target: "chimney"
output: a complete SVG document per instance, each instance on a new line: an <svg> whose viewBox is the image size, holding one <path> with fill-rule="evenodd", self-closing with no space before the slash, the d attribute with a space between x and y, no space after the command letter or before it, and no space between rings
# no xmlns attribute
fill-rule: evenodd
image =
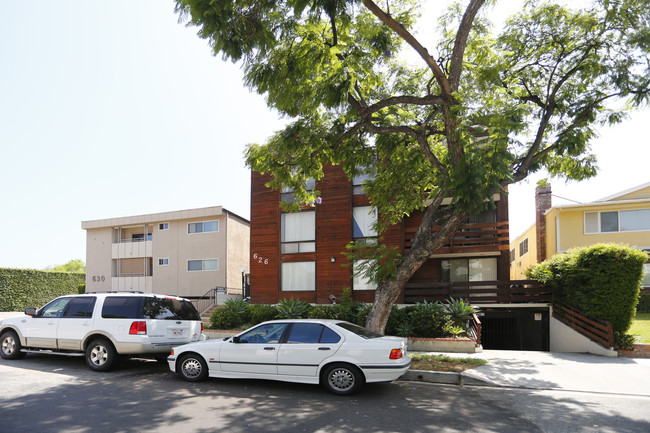
<svg viewBox="0 0 650 433"><path fill-rule="evenodd" d="M537 262L540 263L546 259L546 222L544 214L552 205L552 198L551 185L547 183L546 185L537 185L535 192L536 218L536 233L537 255Z"/></svg>

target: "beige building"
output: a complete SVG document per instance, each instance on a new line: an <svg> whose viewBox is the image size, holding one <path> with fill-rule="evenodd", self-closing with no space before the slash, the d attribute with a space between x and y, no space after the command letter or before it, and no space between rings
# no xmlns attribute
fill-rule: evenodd
<svg viewBox="0 0 650 433"><path fill-rule="evenodd" d="M599 243L622 243L641 250L650 251L650 182L599 200L587 203L552 206L550 186L536 188L536 223L510 243L511 280L526 279L525 274L528 269L558 253L577 247L589 246ZM646 264L644 286L650 286L650 264Z"/></svg>
<svg viewBox="0 0 650 433"><path fill-rule="evenodd" d="M82 227L86 232L86 291L138 291L174 295L193 298L202 296L211 289L226 288L229 293L242 293L242 273L249 273L250 222L219 206L136 216L122 217L82 222Z"/></svg>

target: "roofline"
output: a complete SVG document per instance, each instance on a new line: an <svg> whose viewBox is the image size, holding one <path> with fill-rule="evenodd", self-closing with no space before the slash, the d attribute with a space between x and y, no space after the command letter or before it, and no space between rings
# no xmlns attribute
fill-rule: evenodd
<svg viewBox="0 0 650 433"><path fill-rule="evenodd" d="M220 206L207 207L165 212L103 219L82 221L81 228L85 230L97 228L113 227L131 225L145 224L178 220L193 219L218 216L222 215L234 217L249 225L250 221Z"/></svg>
<svg viewBox="0 0 650 433"><path fill-rule="evenodd" d="M600 199L595 201L598 202L608 201L624 195L632 193L645 188L650 187L650 182L648 182L637 186L617 193Z"/></svg>
<svg viewBox="0 0 650 433"><path fill-rule="evenodd" d="M562 210L563 209L569 209L589 207L597 207L607 205L631 204L640 203L646 203L650 206L650 198L643 198L639 199L626 200L610 201L597 201L585 203L577 204L570 204L553 206L545 211L544 216L554 209Z"/></svg>

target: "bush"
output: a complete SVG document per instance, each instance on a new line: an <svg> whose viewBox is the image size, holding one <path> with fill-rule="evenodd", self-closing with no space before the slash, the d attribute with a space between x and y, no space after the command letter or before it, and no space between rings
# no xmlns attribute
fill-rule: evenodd
<svg viewBox="0 0 650 433"><path fill-rule="evenodd" d="M60 296L80 293L80 286L85 280L85 274L81 273L53 272L30 270L0 268L0 311L24 311L25 308L41 306Z"/></svg>
<svg viewBox="0 0 650 433"><path fill-rule="evenodd" d="M249 322L250 319L249 304L240 298L228 298L224 303L224 308L231 311L235 314L238 319L238 326Z"/></svg>
<svg viewBox="0 0 650 433"><path fill-rule="evenodd" d="M281 300L277 305L276 308L278 312L278 317L282 319L289 319L306 318L312 306L308 303L299 299L295 299L295 301L293 297L289 300L285 299Z"/></svg>
<svg viewBox="0 0 650 433"><path fill-rule="evenodd" d="M238 315L233 311L227 308L221 307L212 312L210 319L211 328L216 329L220 329L224 330L236 328L242 324Z"/></svg>
<svg viewBox="0 0 650 433"><path fill-rule="evenodd" d="M385 329L385 334L388 335L409 336L413 336L413 334L405 335L404 334L406 327L410 326L411 321L410 317L410 313L415 307L409 306L401 309L394 305L389 315Z"/></svg>
<svg viewBox="0 0 650 433"><path fill-rule="evenodd" d="M278 315L278 311L274 306L263 304L253 304L249 306L249 311L250 317L249 322L252 326L262 322L276 319Z"/></svg>
<svg viewBox="0 0 650 433"><path fill-rule="evenodd" d="M311 308L307 316L308 318L317 319L338 319L340 307L337 305L316 305Z"/></svg>
<svg viewBox="0 0 650 433"><path fill-rule="evenodd" d="M413 329L413 337L434 338L448 336L453 325L451 318L443 305L437 302L429 303L425 302L423 303L418 303L410 314L410 322Z"/></svg>
<svg viewBox="0 0 650 433"><path fill-rule="evenodd" d="M533 268L529 273L529 277L553 286L553 300L579 309L588 317L602 319L612 323L615 332L627 332L634 318L636 307L639 297L640 284L643 274L643 265L648 259L647 253L623 245L611 244L598 244L593 246L570 250L565 254L559 254Z"/></svg>
<svg viewBox="0 0 650 433"><path fill-rule="evenodd" d="M641 295L640 293L639 301L637 305L637 310L636 308L637 313L650 313L650 293L642 293Z"/></svg>
<svg viewBox="0 0 650 433"><path fill-rule="evenodd" d="M446 311L450 314L452 320L455 326L459 328L466 329L468 322L471 318L473 314L477 311L476 307L470 305L469 303L462 299L455 299L451 296L445 306Z"/></svg>

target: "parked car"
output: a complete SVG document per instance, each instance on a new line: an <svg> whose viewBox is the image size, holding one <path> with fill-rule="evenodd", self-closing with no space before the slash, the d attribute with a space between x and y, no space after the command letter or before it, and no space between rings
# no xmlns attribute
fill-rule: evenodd
<svg viewBox="0 0 650 433"><path fill-rule="evenodd" d="M4 319L0 324L0 355L5 359L20 359L27 353L42 353L71 356L84 356L88 367L96 371L108 371L114 366L118 356L131 355L154 357L164 362L173 347L205 338L199 314L189 300L173 296L124 292L110 292L63 296L55 299L40 309L26 308L25 315Z"/></svg>
<svg viewBox="0 0 650 433"><path fill-rule="evenodd" d="M220 340L211 340L175 347L168 359L170 369L184 379L191 382L204 380L209 377L220 378L243 378L264 379L304 383L321 384L331 392L344 395L358 391L366 382L388 382L397 379L408 370L411 360L406 354L406 338L384 336L348 322L336 320L294 319L290 320L277 320L264 322L236 336Z"/></svg>

